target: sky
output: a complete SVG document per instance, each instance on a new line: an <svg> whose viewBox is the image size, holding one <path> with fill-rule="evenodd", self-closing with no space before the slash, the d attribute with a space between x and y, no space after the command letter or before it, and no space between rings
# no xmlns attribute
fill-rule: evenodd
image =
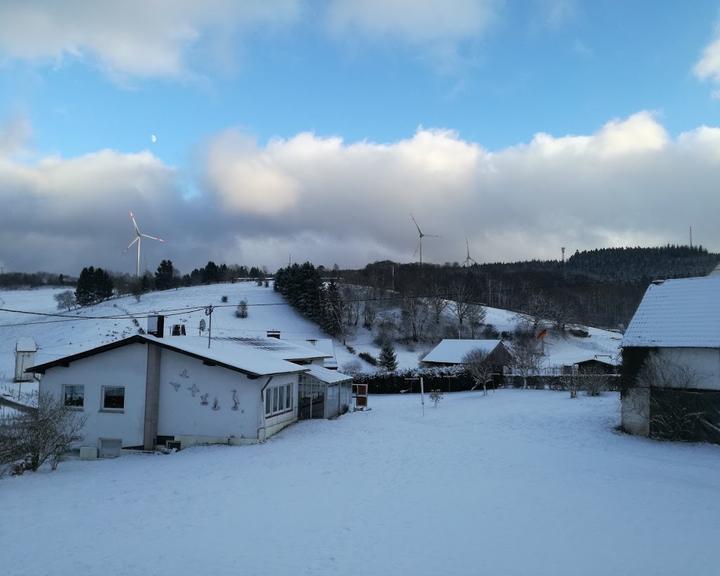
<svg viewBox="0 0 720 576"><path fill-rule="evenodd" d="M166 243L143 242L142 267L152 270L167 257L184 273L209 261L278 267L292 260L355 268L386 257L403 263L417 260L417 235L410 213L431 238L424 239L423 259L440 263L464 260L468 241L472 257L480 262L560 257L560 252L611 246L686 243L691 225L695 242L720 252L720 194L720 1L562 0L131 0L120 3L102 0L0 0L0 269L75 274L87 264L133 273L136 257L126 249L134 234L128 211L134 211L142 232L163 237Z"/></svg>

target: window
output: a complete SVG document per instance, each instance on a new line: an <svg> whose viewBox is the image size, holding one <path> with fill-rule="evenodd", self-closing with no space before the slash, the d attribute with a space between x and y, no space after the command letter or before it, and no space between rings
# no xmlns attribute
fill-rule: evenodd
<svg viewBox="0 0 720 576"><path fill-rule="evenodd" d="M107 410L120 411L124 410L125 387L105 386L107 387L103 387L102 406L102 410Z"/></svg>
<svg viewBox="0 0 720 576"><path fill-rule="evenodd" d="M265 414L267 417L291 411L293 406L292 397L292 384L288 384L267 389L265 392Z"/></svg>
<svg viewBox="0 0 720 576"><path fill-rule="evenodd" d="M84 385L65 385L63 395L64 406L74 408L82 409L84 406Z"/></svg>

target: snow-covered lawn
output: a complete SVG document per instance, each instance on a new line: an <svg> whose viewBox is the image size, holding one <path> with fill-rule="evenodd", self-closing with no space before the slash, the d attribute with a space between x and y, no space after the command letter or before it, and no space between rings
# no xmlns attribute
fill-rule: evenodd
<svg viewBox="0 0 720 576"><path fill-rule="evenodd" d="M127 455L115 460L64 462L54 474L48 471L0 480L1 573L11 575L76 574L131 575L275 574L460 575L717 575L720 565L720 446L658 443L617 433L618 396L570 400L564 392L501 390L484 398L480 393L447 394L437 409L427 406L423 418L417 396L370 397L370 412L349 414L335 421L308 421L292 426L262 445L243 447L200 447L169 455Z"/></svg>

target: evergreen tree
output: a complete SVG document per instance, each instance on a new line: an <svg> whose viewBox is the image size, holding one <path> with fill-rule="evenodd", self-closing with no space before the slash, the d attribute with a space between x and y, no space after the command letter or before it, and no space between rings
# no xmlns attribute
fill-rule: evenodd
<svg viewBox="0 0 720 576"><path fill-rule="evenodd" d="M247 318L248 314L248 310L247 303L245 300L241 300L236 310L236 316L239 318Z"/></svg>
<svg viewBox="0 0 720 576"><path fill-rule="evenodd" d="M378 365L385 369L386 371L391 372L397 370L397 357L392 342L388 339L383 343L378 361Z"/></svg>
<svg viewBox="0 0 720 576"><path fill-rule="evenodd" d="M113 294L113 282L108 273L101 268L96 268L94 275L94 301L98 302L110 298Z"/></svg>
<svg viewBox="0 0 720 576"><path fill-rule="evenodd" d="M177 285L176 271L171 260L162 260L155 273L155 286L157 290L165 290L176 287Z"/></svg>
<svg viewBox="0 0 720 576"><path fill-rule="evenodd" d="M75 300L79 306L85 306L93 303L95 299L95 291L94 287L95 283L95 270L93 266L83 268L78 279L75 294Z"/></svg>

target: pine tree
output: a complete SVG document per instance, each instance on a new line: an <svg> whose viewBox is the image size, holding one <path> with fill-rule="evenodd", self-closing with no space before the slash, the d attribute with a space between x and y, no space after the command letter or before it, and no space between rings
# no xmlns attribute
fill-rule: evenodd
<svg viewBox="0 0 720 576"><path fill-rule="evenodd" d="M378 365L385 369L386 371L391 372L397 370L397 357L392 342L388 339L383 343L378 361Z"/></svg>
<svg viewBox="0 0 720 576"><path fill-rule="evenodd" d="M165 290L173 288L177 285L176 278L176 271L171 260L162 260L155 273L155 285L157 290Z"/></svg>
<svg viewBox="0 0 720 576"><path fill-rule="evenodd" d="M75 299L78 305L85 306L93 303L95 298L95 291L94 287L95 279L95 270L93 266L83 268L78 279L75 294Z"/></svg>

